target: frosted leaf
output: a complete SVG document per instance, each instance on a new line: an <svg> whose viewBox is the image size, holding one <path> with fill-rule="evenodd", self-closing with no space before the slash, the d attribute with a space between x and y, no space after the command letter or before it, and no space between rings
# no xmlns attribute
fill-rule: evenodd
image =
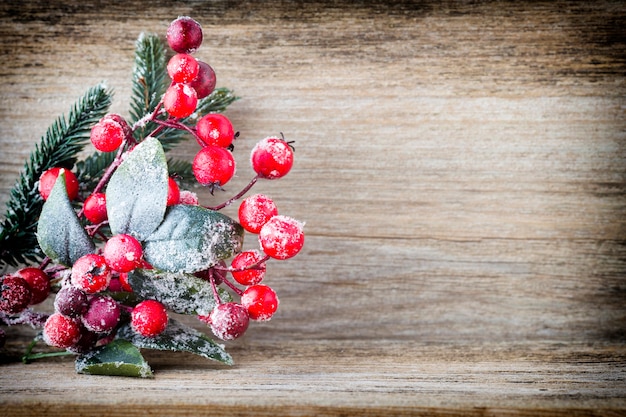
<svg viewBox="0 0 626 417"><path fill-rule="evenodd" d="M210 282L189 274L153 270L137 269L128 274L128 281L136 296L143 298L155 299L165 305L167 309L180 314L208 315L216 305L212 288ZM230 295L220 288L220 298L225 302L231 301Z"/></svg>
<svg viewBox="0 0 626 417"><path fill-rule="evenodd" d="M146 378L153 377L152 370L141 354L138 348L131 343L125 340L117 339L108 344L98 348L77 358L75 364L76 372L85 374L100 375L138 377Z"/></svg>
<svg viewBox="0 0 626 417"><path fill-rule="evenodd" d="M129 341L134 345L140 348L174 351L183 351L188 352L229 365L233 364L232 357L224 350L223 346L216 343L209 338L204 334L171 318L165 331L155 337L145 337L134 332L129 324L123 326L118 330L117 337Z"/></svg>
<svg viewBox="0 0 626 417"><path fill-rule="evenodd" d="M128 153L109 181L106 192L106 199L108 218L112 234L129 234L142 241L156 229L163 219L166 208L168 185L168 169L164 151L159 141L152 137L148 137Z"/></svg>
<svg viewBox="0 0 626 417"><path fill-rule="evenodd" d="M78 258L95 251L95 246L81 225L68 197L65 182L65 175L62 169L48 198L44 204L39 218L37 232L37 240L43 252L53 261L70 267Z"/></svg>
<svg viewBox="0 0 626 417"><path fill-rule="evenodd" d="M227 216L217 212L199 206L181 205L175 205L170 208L163 222L154 233L145 239L144 246L144 256L147 262L156 268L168 271L193 272L205 270L214 265L240 251L243 241L244 230L239 224Z"/></svg>

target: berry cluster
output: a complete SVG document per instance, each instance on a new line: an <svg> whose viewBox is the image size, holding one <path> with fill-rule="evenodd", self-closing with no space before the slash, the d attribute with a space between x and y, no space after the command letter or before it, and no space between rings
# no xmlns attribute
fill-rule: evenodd
<svg viewBox="0 0 626 417"><path fill-rule="evenodd" d="M235 173L236 163L232 153L237 136L230 119L220 113L207 113L191 126L186 118L196 112L199 100L211 94L216 87L216 75L210 65L195 58L194 54L201 46L203 35L201 26L190 17L179 17L171 23L167 31L167 43L175 53L165 67L171 82L157 106L138 123L131 125L119 114L107 114L91 128L90 141L99 152L116 152L113 162L93 189L88 191L71 170L59 167L48 170L39 178L38 189L43 200L51 199L60 177L64 181L66 197L78 211L77 216L89 239L101 242L66 266L57 264L53 255L47 257L39 268L29 267L1 279L0 312L6 315L15 315L47 298L52 288L56 291L53 314L48 317L43 328L43 338L48 345L81 354L113 341L120 326L127 325L140 337L155 338L167 330L169 321L168 310L178 311L171 301L159 300L159 293L151 297L142 292L133 297L118 297L120 293L133 294L135 290L129 278L139 270L158 271L163 265L147 258L146 237L131 230L125 233L115 233L110 217L113 212L108 200L107 185L117 170L142 142L133 136L137 128L151 122L158 126L147 137L153 138L166 128L187 131L200 146L191 166L195 180L213 194L216 189L222 190ZM197 312L199 320L209 325L214 335L223 340L232 340L244 334L251 320L267 321L277 312L279 301L273 289L263 283L269 259L283 260L294 257L304 244L303 223L280 214L273 200L264 194L245 195L259 179L275 180L284 176L293 168L293 146L282 137L268 137L259 141L251 150L250 163L255 175L245 188L219 206L201 208L216 212L240 200L236 226L258 237L259 249L242 251L236 244L228 257L221 256L202 270L191 270L193 277L210 282L214 301L212 311ZM190 206L201 207L197 195L189 190L181 190L176 177L168 177L165 207ZM222 286L241 299L233 302L232 293L225 299Z"/></svg>

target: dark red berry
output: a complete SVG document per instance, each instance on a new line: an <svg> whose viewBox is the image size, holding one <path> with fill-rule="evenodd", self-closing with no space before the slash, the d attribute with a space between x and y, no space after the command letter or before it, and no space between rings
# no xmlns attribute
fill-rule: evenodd
<svg viewBox="0 0 626 417"><path fill-rule="evenodd" d="M65 316L57 312L52 314L45 322L43 330L43 339L48 345L59 348L68 348L75 344L79 341L81 334L81 328L79 322L76 320Z"/></svg>
<svg viewBox="0 0 626 417"><path fill-rule="evenodd" d="M226 261L220 260L215 266L205 270L194 273L195 276L207 281L210 281L212 275L215 285L220 285L224 280L226 276L227 272Z"/></svg>
<svg viewBox="0 0 626 417"><path fill-rule="evenodd" d="M22 312L29 304L31 300L32 294L31 290L26 280L19 276L4 276L0 283L0 311L9 314L16 314Z"/></svg>
<svg viewBox="0 0 626 417"><path fill-rule="evenodd" d="M104 290L108 287L111 277L111 272L103 256L95 254L88 254L78 259L73 265L71 275L71 284L89 294L93 294Z"/></svg>
<svg viewBox="0 0 626 417"><path fill-rule="evenodd" d="M33 305L41 303L50 295L51 288L49 276L45 272L38 268L31 267L27 267L16 272L15 275L19 276L26 281L31 291L31 299L29 305Z"/></svg>
<svg viewBox="0 0 626 417"><path fill-rule="evenodd" d="M190 116L196 109L198 100L196 91L193 88L186 84L179 83L175 83L168 88L163 98L163 105L166 111L172 116L176 118L184 118Z"/></svg>
<svg viewBox="0 0 626 417"><path fill-rule="evenodd" d="M166 38L170 48L176 52L183 53L193 53L200 47L203 37L202 29L199 23L190 17L182 16L171 22L166 33Z"/></svg>
<svg viewBox="0 0 626 417"><path fill-rule="evenodd" d="M196 90L198 99L204 98L210 95L214 91L216 84L216 75L213 69L210 65L206 63L201 61L197 61L199 66L198 74L194 80L189 83L190 86Z"/></svg>
<svg viewBox="0 0 626 417"><path fill-rule="evenodd" d="M131 314L131 326L136 332L146 337L154 337L160 334L166 329L168 322L168 315L165 306L160 302L153 300L144 300L134 307Z"/></svg>
<svg viewBox="0 0 626 417"><path fill-rule="evenodd" d="M216 185L223 186L233 177L235 170L235 161L231 153L225 148L214 146L206 146L199 151L195 157L192 166L193 172L198 182L204 185Z"/></svg>
<svg viewBox="0 0 626 417"><path fill-rule="evenodd" d="M238 217L240 223L244 229L252 233L258 234L265 223L278 214L278 210L272 199L262 194L256 194L243 199L238 210Z"/></svg>
<svg viewBox="0 0 626 417"><path fill-rule="evenodd" d="M185 53L180 53L171 57L167 65L167 72L174 83L189 83L197 77L199 70L199 64L193 56Z"/></svg>
<svg viewBox="0 0 626 417"><path fill-rule="evenodd" d="M244 294L241 297L241 303L246 308L250 318L254 320L263 321L270 320L278 308L279 301L273 289L265 285L253 285L245 290Z"/></svg>
<svg viewBox="0 0 626 417"><path fill-rule="evenodd" d="M125 234L119 234L112 237L106 242L103 253L107 265L113 270L119 272L128 272L138 267L141 263L143 252L142 246L133 236Z"/></svg>
<svg viewBox="0 0 626 417"><path fill-rule="evenodd" d="M132 130L124 118L117 114L108 114L101 119L91 129L90 139L95 148L102 152L111 152L117 150L120 146L125 138L132 134Z"/></svg>
<svg viewBox="0 0 626 417"><path fill-rule="evenodd" d="M217 113L211 113L204 116L197 122L196 127L197 134L205 145L222 147L227 148L232 144L234 137L234 129L229 119L224 115Z"/></svg>
<svg viewBox="0 0 626 417"><path fill-rule="evenodd" d="M71 285L69 285L61 288L56 295L54 303L55 310L65 316L72 317L77 317L82 315L86 311L89 304L89 300L87 294L80 289Z"/></svg>
<svg viewBox="0 0 626 417"><path fill-rule="evenodd" d="M167 201L166 205L169 206L177 204L179 204L180 200L180 190L178 185L174 179L170 177L168 180L168 188Z"/></svg>
<svg viewBox="0 0 626 417"><path fill-rule="evenodd" d="M99 224L108 219L106 204L106 197L104 193L94 193L89 196L85 201L83 207L84 215L91 223L95 224Z"/></svg>
<svg viewBox="0 0 626 417"><path fill-rule="evenodd" d="M263 280L266 270L266 264L263 262L252 268L248 268L256 264L263 259L262 255L256 250L250 250L248 251L244 251L236 255L232 260L231 265L234 270L231 272L235 280L240 284L248 286L258 284Z"/></svg>
<svg viewBox="0 0 626 417"><path fill-rule="evenodd" d="M117 302L111 296L96 296L90 300L87 310L81 317L82 323L89 331L100 333L107 333L113 330L117 325L120 319L121 309Z"/></svg>
<svg viewBox="0 0 626 417"><path fill-rule="evenodd" d="M290 258L296 255L303 247L304 241L303 224L296 220L290 217L279 215L271 218L261 229L259 233L259 241L264 252L269 256L273 258L282 260Z"/></svg>
<svg viewBox="0 0 626 417"><path fill-rule="evenodd" d="M208 321L213 333L219 338L223 340L233 340L243 335L248 327L249 321L248 311L240 304L231 302L217 305L211 313Z"/></svg>
<svg viewBox="0 0 626 417"><path fill-rule="evenodd" d="M57 167L54 167L44 172L41 176L39 180L38 190L43 199L47 200L52 189L61 171L64 172L67 192L69 200L74 200L78 197L79 189L79 183L77 178L74 173L69 170Z"/></svg>
<svg viewBox="0 0 626 417"><path fill-rule="evenodd" d="M258 142L251 152L251 163L254 171L261 177L267 179L276 179L285 176L290 170L293 164L293 151L289 144L282 139L274 137L268 137Z"/></svg>

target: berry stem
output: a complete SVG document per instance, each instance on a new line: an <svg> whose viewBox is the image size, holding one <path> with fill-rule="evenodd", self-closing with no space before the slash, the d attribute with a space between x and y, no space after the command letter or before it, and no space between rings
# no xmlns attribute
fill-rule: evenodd
<svg viewBox="0 0 626 417"><path fill-rule="evenodd" d="M222 302L222 301L219 295L219 294L213 273L213 270L209 269L209 278L214 297L215 300L218 305L223 303Z"/></svg>
<svg viewBox="0 0 626 417"><path fill-rule="evenodd" d="M211 210L217 211L222 209L230 205L245 195L255 184L258 180L260 176L256 175L251 180L240 192L228 200L217 206L213 207L205 207Z"/></svg>
<svg viewBox="0 0 626 417"><path fill-rule="evenodd" d="M239 296L242 296L244 292L245 291L243 291L237 287L231 282L226 278L224 278L223 280L223 284L224 283Z"/></svg>

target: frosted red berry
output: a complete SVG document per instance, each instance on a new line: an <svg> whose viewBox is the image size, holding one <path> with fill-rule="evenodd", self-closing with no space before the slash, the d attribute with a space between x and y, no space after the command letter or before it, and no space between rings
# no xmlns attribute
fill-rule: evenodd
<svg viewBox="0 0 626 417"><path fill-rule="evenodd" d="M163 105L166 111L172 116L176 118L184 118L190 116L196 109L198 100L196 91L193 88L186 84L180 83L176 83L169 86L163 98Z"/></svg>
<svg viewBox="0 0 626 417"><path fill-rule="evenodd" d="M91 129L90 139L95 148L102 152L111 152L117 150L123 142L126 137L131 135L132 132L130 127L124 118L117 114L108 114L98 121Z"/></svg>
<svg viewBox="0 0 626 417"><path fill-rule="evenodd" d="M173 82L178 83L188 83L192 81L197 77L199 70L199 64L193 56L185 53L179 53L171 57L166 68L169 75Z"/></svg>
<svg viewBox="0 0 626 417"><path fill-rule="evenodd" d="M216 146L206 146L199 151L195 157L192 166L194 175L198 182L204 185L214 185L223 186L232 178L235 172L235 161L231 153L227 149Z"/></svg>
<svg viewBox="0 0 626 417"><path fill-rule="evenodd" d="M234 131L231 121L225 116L218 113L211 113L204 116L197 122L196 127L197 134L205 145L224 147L224 148L228 147L232 144L234 137Z"/></svg>
<svg viewBox="0 0 626 417"><path fill-rule="evenodd" d="M83 211L85 216L91 223L95 224L99 224L108 219L106 204L106 197L104 193L94 193L89 196L86 199L83 206Z"/></svg>
<svg viewBox="0 0 626 417"><path fill-rule="evenodd" d="M254 194L242 200L238 210L238 217L240 223L244 229L252 233L258 234L264 224L268 222L273 217L279 214L277 207L272 199L263 194Z"/></svg>
<svg viewBox="0 0 626 417"><path fill-rule="evenodd" d="M167 200L166 204L167 206L171 206L177 204L179 204L180 200L180 190L178 185L174 179L170 177L168 180L168 187Z"/></svg>
<svg viewBox="0 0 626 417"><path fill-rule="evenodd" d="M161 303L155 300L144 300L135 306L131 313L131 325L134 331L146 337L154 337L160 334L166 329L168 322L168 315L165 306Z"/></svg>
<svg viewBox="0 0 626 417"><path fill-rule="evenodd" d="M247 329L249 324L249 318L247 310L240 304L232 302L229 303L219 304L214 308L209 317L208 322L215 336L223 340L233 340L243 335Z"/></svg>
<svg viewBox="0 0 626 417"><path fill-rule="evenodd" d="M54 306L56 311L68 317L77 317L82 315L87 309L89 304L89 300L87 294L80 289L71 285L69 285L61 288L56 295L54 302Z"/></svg>
<svg viewBox="0 0 626 417"><path fill-rule="evenodd" d="M189 83L190 86L195 90L196 90L198 99L204 98L210 95L214 91L216 84L216 75L213 69L210 65L206 63L201 61L197 61L199 66L198 74L194 80Z"/></svg>
<svg viewBox="0 0 626 417"><path fill-rule="evenodd" d="M247 286L258 284L263 280L266 270L266 264L263 262L252 268L249 268L263 259L263 257L258 250L250 250L248 251L244 251L236 255L231 262L231 265L234 270L231 272L234 279L241 284Z"/></svg>
<svg viewBox="0 0 626 417"><path fill-rule="evenodd" d="M271 319L271 318L277 310L279 303L279 301L273 289L265 285L254 285L247 288L241 297L241 303L246 308L251 319L259 321L266 321Z"/></svg>
<svg viewBox="0 0 626 417"><path fill-rule="evenodd" d="M296 255L303 248L304 241L303 224L300 222L290 217L279 215L270 219L261 229L259 233L259 241L264 252L269 256L273 258L282 260L290 258Z"/></svg>
<svg viewBox="0 0 626 417"><path fill-rule="evenodd" d="M30 303L32 295L31 290L27 282L22 277L16 276L5 276L1 278L0 285L0 312L8 314L16 314L22 312Z"/></svg>
<svg viewBox="0 0 626 417"><path fill-rule="evenodd" d="M15 275L19 276L25 280L31 292L31 299L28 305L35 305L45 301L51 291L50 278L45 272L38 268L31 267L27 267L16 272Z"/></svg>
<svg viewBox="0 0 626 417"><path fill-rule="evenodd" d="M261 177L267 179L277 179L286 175L292 168L294 158L292 148L285 140L274 137L268 137L258 142L251 152L251 162L253 170Z"/></svg>
<svg viewBox="0 0 626 417"><path fill-rule="evenodd" d="M77 320L65 316L57 312L49 316L44 325L43 332L43 340L50 346L61 348L68 348L77 343L81 336L81 326Z"/></svg>
<svg viewBox="0 0 626 417"><path fill-rule="evenodd" d="M118 234L111 237L104 246L103 255L109 268L118 272L129 272L136 268L141 264L143 253L142 247L138 240L132 236L127 234Z"/></svg>
<svg viewBox="0 0 626 417"><path fill-rule="evenodd" d="M130 284L128 280L128 273L120 273L119 276L119 280L121 287L122 290L128 292L133 292L133 289Z"/></svg>
<svg viewBox="0 0 626 417"><path fill-rule="evenodd" d="M198 197L197 194L191 191L185 190L181 190L180 193L180 198L179 200L180 204L193 205L198 205L199 203Z"/></svg>
<svg viewBox="0 0 626 417"><path fill-rule="evenodd" d="M190 17L185 16L181 16L170 23L166 33L166 39L171 49L180 53L192 53L198 49L202 43L203 37L202 29L199 23Z"/></svg>
<svg viewBox="0 0 626 417"><path fill-rule="evenodd" d="M111 272L103 256L96 254L88 254L78 259L72 267L71 278L71 284L89 294L97 293L104 290L108 287L111 277Z"/></svg>
<svg viewBox="0 0 626 417"><path fill-rule="evenodd" d="M107 333L113 330L119 322L121 313L121 309L117 302L110 296L96 296L90 300L88 308L81 317L82 323L89 331L100 333Z"/></svg>
<svg viewBox="0 0 626 417"><path fill-rule="evenodd" d="M65 177L66 188L69 200L74 200L78 197L79 189L79 183L75 174L69 170L57 167L54 167L44 172L41 176L39 180L38 190L43 199L47 200L53 187L62 170Z"/></svg>

